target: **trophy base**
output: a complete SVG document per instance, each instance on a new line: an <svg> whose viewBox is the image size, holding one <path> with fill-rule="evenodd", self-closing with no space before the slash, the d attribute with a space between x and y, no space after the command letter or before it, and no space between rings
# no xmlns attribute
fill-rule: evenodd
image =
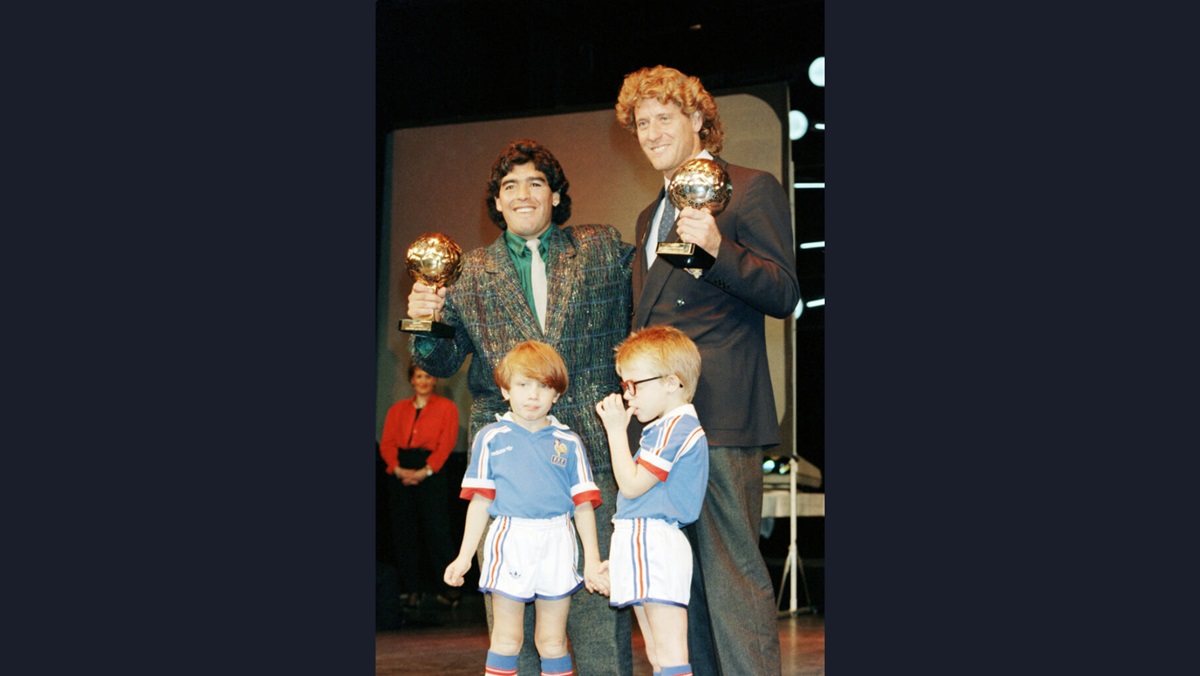
<svg viewBox="0 0 1200 676"><path fill-rule="evenodd" d="M428 319L405 319L400 322L399 330L403 332L434 337L439 339L452 338L455 333L454 327L446 324Z"/></svg>
<svg viewBox="0 0 1200 676"><path fill-rule="evenodd" d="M709 253L694 243L678 242L664 243L657 244L656 255L662 258L675 267L680 268L707 269L711 268L715 260Z"/></svg>

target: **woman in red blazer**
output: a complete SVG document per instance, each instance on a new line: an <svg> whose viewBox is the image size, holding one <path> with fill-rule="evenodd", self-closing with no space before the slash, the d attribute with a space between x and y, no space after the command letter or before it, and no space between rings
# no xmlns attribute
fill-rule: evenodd
<svg viewBox="0 0 1200 676"><path fill-rule="evenodd" d="M386 414L379 449L389 475L396 479L388 482L388 505L394 552L400 577L401 598L412 608L419 605L422 594L437 594L452 603L458 598L458 590L451 590L441 581L440 572L455 555L448 509L449 493L448 481L441 471L458 440L459 422L458 409L454 402L433 392L438 379L410 363L408 373L415 395L411 398L396 402Z"/></svg>

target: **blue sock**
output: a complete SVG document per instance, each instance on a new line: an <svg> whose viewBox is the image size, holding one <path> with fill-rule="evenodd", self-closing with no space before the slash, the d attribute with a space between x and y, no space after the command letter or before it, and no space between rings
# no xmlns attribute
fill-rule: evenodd
<svg viewBox="0 0 1200 676"><path fill-rule="evenodd" d="M551 658L541 657L541 676L569 676L572 671L572 661L570 653L561 657L555 658Z"/></svg>
<svg viewBox="0 0 1200 676"><path fill-rule="evenodd" d="M693 672L690 663L687 664L674 666L663 666L661 672L662 676L690 676Z"/></svg>
<svg viewBox="0 0 1200 676"><path fill-rule="evenodd" d="M517 672L518 655L501 655L488 649L484 675L499 674L511 674L515 676Z"/></svg>

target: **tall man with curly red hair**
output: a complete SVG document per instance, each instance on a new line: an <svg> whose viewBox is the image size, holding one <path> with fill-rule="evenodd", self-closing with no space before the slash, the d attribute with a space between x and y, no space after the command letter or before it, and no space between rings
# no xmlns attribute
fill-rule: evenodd
<svg viewBox="0 0 1200 676"><path fill-rule="evenodd" d="M800 299L788 196L777 179L765 172L730 164L719 156L725 136L715 101L699 80L670 67L658 66L637 71L626 76L615 107L618 123L634 133L647 159L663 176L664 190L637 218L633 270L634 330L663 323L675 326L694 341L705 365L692 401L708 437L710 465L707 490L699 520L686 528L695 554L691 601L688 606L689 660L696 675L767 676L781 671L778 631L772 583L758 544L763 482L761 466L764 450L782 443L766 353L765 316L780 318L790 316ZM680 166L695 158L713 159L727 172L734 191L729 203L716 217L708 209L682 208L676 220L660 223L667 203L664 189ZM670 229L665 241L693 242L715 258L711 268L701 271L678 268L654 255L661 229Z"/></svg>

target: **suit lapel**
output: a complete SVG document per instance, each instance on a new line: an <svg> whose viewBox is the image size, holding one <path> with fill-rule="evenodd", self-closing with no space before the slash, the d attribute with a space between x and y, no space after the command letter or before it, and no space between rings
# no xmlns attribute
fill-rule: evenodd
<svg viewBox="0 0 1200 676"><path fill-rule="evenodd" d="M635 301L635 309L634 328L645 327L651 307L656 303L670 275L674 269L669 263L656 258L655 263L646 270L646 245L651 223L659 203L665 195L665 188L658 195L655 201L644 210L636 229L638 248L635 255L636 263L634 267L634 288L641 290ZM678 234L673 231L667 241L678 240Z"/></svg>
<svg viewBox="0 0 1200 676"><path fill-rule="evenodd" d="M508 322L517 327L520 335L532 338L540 338L541 332L527 301L509 254L503 234L487 249L486 266L488 290L496 298L493 309L501 312Z"/></svg>
<svg viewBox="0 0 1200 676"><path fill-rule="evenodd" d="M548 255L550 260L547 266L547 325L543 340L551 344L556 344L561 336L569 309L567 305L570 300L577 297L577 287L585 282L583 272L574 260L578 252L571 237L563 230L555 226L557 231L550 236ZM535 331L541 329L535 325Z"/></svg>

